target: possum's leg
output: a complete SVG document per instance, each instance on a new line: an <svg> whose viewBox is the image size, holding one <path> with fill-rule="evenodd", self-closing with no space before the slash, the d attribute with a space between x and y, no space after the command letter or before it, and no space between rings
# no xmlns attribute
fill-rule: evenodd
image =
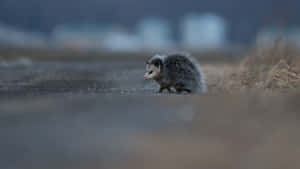
<svg viewBox="0 0 300 169"><path fill-rule="evenodd" d="M167 89L169 93L173 93L173 92L170 87L167 87Z"/></svg>
<svg viewBox="0 0 300 169"><path fill-rule="evenodd" d="M158 93L162 93L165 88L166 87L163 87L161 86L158 92Z"/></svg>
<svg viewBox="0 0 300 169"><path fill-rule="evenodd" d="M193 92L189 89L181 88L177 88L176 91L177 93L181 94L182 92L191 93Z"/></svg>
<svg viewBox="0 0 300 169"><path fill-rule="evenodd" d="M183 90L180 88L176 88L176 92L180 94Z"/></svg>
<svg viewBox="0 0 300 169"><path fill-rule="evenodd" d="M183 91L186 91L187 93L191 93L193 92L189 89L183 89Z"/></svg>
<svg viewBox="0 0 300 169"><path fill-rule="evenodd" d="M173 93L172 89L171 91L171 86L161 86L158 92L158 93L162 93L163 91L163 90L167 89L169 93Z"/></svg>
<svg viewBox="0 0 300 169"><path fill-rule="evenodd" d="M183 92L192 93L192 90L185 88L184 85L180 84L179 84L175 86L176 92L180 94L181 93Z"/></svg>
<svg viewBox="0 0 300 169"><path fill-rule="evenodd" d="M180 83L178 83L173 87L177 90L175 91L180 94L181 93L185 90L184 87L184 85Z"/></svg>

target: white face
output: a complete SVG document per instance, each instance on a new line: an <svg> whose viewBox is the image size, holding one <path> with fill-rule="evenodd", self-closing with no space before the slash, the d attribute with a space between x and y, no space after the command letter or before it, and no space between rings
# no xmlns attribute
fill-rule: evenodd
<svg viewBox="0 0 300 169"><path fill-rule="evenodd" d="M160 67L157 67L152 64L147 64L146 67L146 72L144 76L144 80L153 79L159 75L160 73Z"/></svg>

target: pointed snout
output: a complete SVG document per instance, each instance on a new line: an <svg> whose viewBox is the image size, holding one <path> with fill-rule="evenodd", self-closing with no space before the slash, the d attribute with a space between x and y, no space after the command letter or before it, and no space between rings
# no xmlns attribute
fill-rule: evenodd
<svg viewBox="0 0 300 169"><path fill-rule="evenodd" d="M147 73L145 73L144 78L144 80L148 80L148 76Z"/></svg>

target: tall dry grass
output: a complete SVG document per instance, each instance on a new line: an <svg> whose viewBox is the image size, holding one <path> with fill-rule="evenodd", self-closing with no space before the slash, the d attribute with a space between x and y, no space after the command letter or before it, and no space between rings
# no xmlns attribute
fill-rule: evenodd
<svg viewBox="0 0 300 169"><path fill-rule="evenodd" d="M243 89L256 88L271 90L272 91L280 89L300 89L300 49L295 45L291 42L279 39L270 45L256 45L242 61L238 67L230 75L228 80L229 82L227 88L239 88Z"/></svg>

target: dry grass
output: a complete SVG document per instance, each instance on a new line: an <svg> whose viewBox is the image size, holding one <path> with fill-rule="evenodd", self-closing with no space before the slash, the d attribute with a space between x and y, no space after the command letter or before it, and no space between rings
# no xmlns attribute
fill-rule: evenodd
<svg viewBox="0 0 300 169"><path fill-rule="evenodd" d="M225 80L227 81L226 88L231 90L236 88L245 89L265 89L269 91L276 91L286 89L300 89L300 51L297 47L290 43L278 40L271 46L256 46L254 50L247 56L242 61L239 66L230 73L228 75Z"/></svg>

